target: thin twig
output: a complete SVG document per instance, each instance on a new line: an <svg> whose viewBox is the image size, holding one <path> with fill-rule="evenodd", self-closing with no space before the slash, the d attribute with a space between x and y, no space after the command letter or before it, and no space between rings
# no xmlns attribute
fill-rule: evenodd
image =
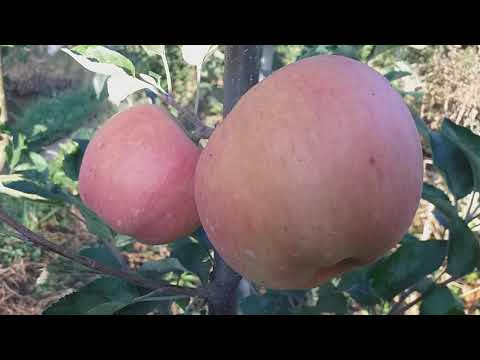
<svg viewBox="0 0 480 360"><path fill-rule="evenodd" d="M68 208L68 213L74 217L86 226L88 226L86 221L81 217L79 216L69 209Z"/></svg>
<svg viewBox="0 0 480 360"><path fill-rule="evenodd" d="M28 241L38 246L62 256L93 270L98 273L104 274L123 279L133 284L144 288L158 290L161 292L176 295L185 295L193 297L198 296L203 297L207 294L203 287L193 288L178 287L169 284L161 283L147 279L130 272L115 269L97 262L90 258L72 253L58 245L47 240L43 237L31 231L24 226L18 223L0 208L0 220L18 232L21 236L23 240Z"/></svg>
<svg viewBox="0 0 480 360"><path fill-rule="evenodd" d="M469 218L466 219L467 224L468 223L469 223L476 219L480 216L480 212L476 212L477 210L476 208L474 213L473 211L472 214ZM480 204L476 207L479 208L480 208Z"/></svg>
<svg viewBox="0 0 480 360"><path fill-rule="evenodd" d="M468 212L467 216L465 217L465 221L468 223L472 221L474 219L480 215L480 212L477 213L477 212L480 208L480 201L473 210Z"/></svg>
<svg viewBox="0 0 480 360"><path fill-rule="evenodd" d="M409 309L424 299L426 295L428 295L431 291L437 287L440 287L445 286L461 277L461 276L458 277L452 277L438 284L433 284L413 301L398 309L394 312L392 311L388 314L391 315L399 315L403 314Z"/></svg>
<svg viewBox="0 0 480 360"><path fill-rule="evenodd" d="M173 97L169 94L156 94L163 102L172 107L178 112L180 118L185 119L196 128L195 129L192 135L194 137L194 141L198 141L198 140L203 138L208 139L211 135L215 129L205 125L197 114L193 112L188 109L183 107L177 103Z"/></svg>
<svg viewBox="0 0 480 360"><path fill-rule="evenodd" d="M417 286L420 281L413 286L405 291L399 296L399 300L393 305L389 312L389 314L393 314L397 312L397 310L401 307L404 302L413 292L417 291Z"/></svg>
<svg viewBox="0 0 480 360"><path fill-rule="evenodd" d="M402 295L400 295L399 301L393 305L388 314L395 314L400 307L407 298L410 295L414 292L418 290L418 284L426 278L423 278L416 283L405 291ZM440 272L433 281L432 287L446 272L446 266L444 269L440 271Z"/></svg>
<svg viewBox="0 0 480 360"><path fill-rule="evenodd" d="M480 226L480 222L479 224L477 224L470 228L471 231Z"/></svg>
<svg viewBox="0 0 480 360"><path fill-rule="evenodd" d="M478 288L475 288L460 295L461 298L464 298L480 290L480 287L476 287Z"/></svg>
<svg viewBox="0 0 480 360"><path fill-rule="evenodd" d="M471 197L467 212L466 213L464 220L466 220L470 217L472 213L470 212L473 204L476 193L477 192L473 192Z"/></svg>

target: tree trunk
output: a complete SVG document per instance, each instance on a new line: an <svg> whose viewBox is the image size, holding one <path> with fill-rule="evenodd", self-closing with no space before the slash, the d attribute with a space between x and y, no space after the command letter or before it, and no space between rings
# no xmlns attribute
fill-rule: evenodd
<svg viewBox="0 0 480 360"><path fill-rule="evenodd" d="M262 56L261 61L261 68L260 72L259 81L261 81L272 73L273 65L273 61L275 50L274 45L264 45L263 48Z"/></svg>
<svg viewBox="0 0 480 360"><path fill-rule="evenodd" d="M255 45L226 45L225 50L224 91L224 107L223 114L225 118L243 94L247 92L250 88L258 82L259 76L261 51L262 47ZM216 251L214 256L215 262L211 277L211 282L209 285L209 295L208 300L209 314L214 315L232 315L236 314L237 304L236 294L239 283L242 277L227 265Z"/></svg>

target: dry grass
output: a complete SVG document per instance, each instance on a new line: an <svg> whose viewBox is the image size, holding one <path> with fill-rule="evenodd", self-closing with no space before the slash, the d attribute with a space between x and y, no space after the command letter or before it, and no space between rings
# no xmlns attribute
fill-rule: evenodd
<svg viewBox="0 0 480 360"><path fill-rule="evenodd" d="M57 293L45 295L39 298L33 297L32 294L36 286L36 282L45 266L44 263L27 262L22 260L6 268L0 267L0 315L35 315L40 314L42 310L62 296Z"/></svg>
<svg viewBox="0 0 480 360"><path fill-rule="evenodd" d="M430 62L421 67L420 72L422 71L425 94L421 110L421 116L427 120L433 128L438 128L443 118L448 117L457 124L468 127L478 134L480 115L480 46L469 47L463 50L460 46L448 46L443 49L437 48Z"/></svg>

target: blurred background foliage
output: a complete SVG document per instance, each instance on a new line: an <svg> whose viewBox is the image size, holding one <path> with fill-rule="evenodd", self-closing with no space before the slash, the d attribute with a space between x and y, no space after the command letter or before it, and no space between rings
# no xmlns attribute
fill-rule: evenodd
<svg viewBox="0 0 480 360"><path fill-rule="evenodd" d="M48 167L50 180L76 194L76 179L69 174L64 164L80 163L78 139L89 139L98 127L113 114L134 103L150 101L145 92L136 92L117 107L109 102L105 89L99 95L93 87L94 75L83 68L57 46L49 45L28 45L22 46L0 47L8 120L2 131L12 136L13 142L7 146L8 160L2 171L3 175L13 174L19 169ZM261 63L264 76L286 65L303 58L320 54L338 54L351 57L367 63L389 78L414 111L420 115L431 129L439 129L445 116L477 133L480 119L480 72L479 45L466 46L304 45L267 45L271 51L266 51ZM85 282L86 278L70 268L60 259L31 246L13 236L2 223L0 227L0 314L38 314L47 305ZM97 238L88 231L78 209L62 204L41 203L0 193L0 206L31 230L39 231L49 239L73 249L78 250L97 242ZM326 286L307 296L303 294L292 294L277 296L269 291L260 303L251 298L243 304L243 312L281 313L292 306L292 301L300 303L316 302L328 293L328 301L324 302L325 312L366 314L386 313L389 308L381 305L362 306L335 293L339 289ZM223 84L223 53L221 45L203 65L201 74L199 115L212 127L222 120ZM179 46L167 45L165 49L172 79L172 96L183 106L193 108L197 89L195 67L185 63ZM161 87L167 88L165 68L158 57L149 56L140 45L106 45L124 55L134 63L137 74L153 72L160 75ZM423 240L433 237L443 240L446 230L434 215L432 205L423 200L411 228L411 233ZM137 267L146 262L165 257L172 249L162 246L147 246L135 243L126 237L120 237L117 243L132 266ZM450 288L461 300L461 313L478 314L480 292L473 291L480 285L478 274L474 273ZM447 186L427 158L425 180L447 192ZM457 202L460 210L468 206L468 199ZM182 313L182 303L175 304L172 312ZM419 313L419 307L414 307L411 313ZM435 305L433 295L429 301Z"/></svg>

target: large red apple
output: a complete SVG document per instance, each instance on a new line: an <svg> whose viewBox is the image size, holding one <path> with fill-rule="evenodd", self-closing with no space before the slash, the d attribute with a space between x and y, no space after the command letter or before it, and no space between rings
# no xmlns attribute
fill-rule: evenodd
<svg viewBox="0 0 480 360"><path fill-rule="evenodd" d="M213 245L230 266L248 279L271 288L309 288L314 287L342 273L375 260L398 243L406 232L416 211L421 194L423 169L420 139L408 107L384 77L365 64L341 56L316 56L292 64L281 69L248 91L240 100L210 139L197 164L195 186L195 196L200 219Z"/></svg>

